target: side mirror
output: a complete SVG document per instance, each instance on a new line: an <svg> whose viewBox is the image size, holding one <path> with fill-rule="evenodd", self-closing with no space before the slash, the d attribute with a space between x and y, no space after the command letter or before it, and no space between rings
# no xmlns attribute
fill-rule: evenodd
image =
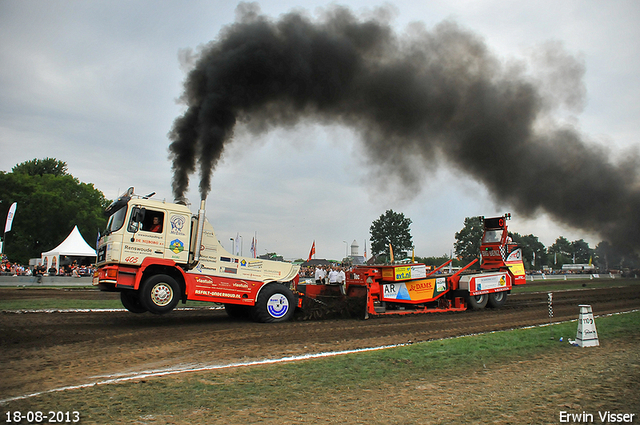
<svg viewBox="0 0 640 425"><path fill-rule="evenodd" d="M138 223L140 223L144 220L146 212L145 208L141 208L137 210L134 216L134 221Z"/></svg>
<svg viewBox="0 0 640 425"><path fill-rule="evenodd" d="M144 220L146 212L145 208L135 208L132 214L131 219L128 230L134 234L138 232ZM134 242L135 240L134 236L131 237L131 242Z"/></svg>

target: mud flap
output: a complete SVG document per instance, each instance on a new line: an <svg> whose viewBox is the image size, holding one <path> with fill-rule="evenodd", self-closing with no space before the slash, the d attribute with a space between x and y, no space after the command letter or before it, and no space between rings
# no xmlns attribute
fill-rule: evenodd
<svg viewBox="0 0 640 425"><path fill-rule="evenodd" d="M365 299L364 312L364 320L368 320L369 318L369 310L368 306L369 302L369 288L367 287L366 295Z"/></svg>

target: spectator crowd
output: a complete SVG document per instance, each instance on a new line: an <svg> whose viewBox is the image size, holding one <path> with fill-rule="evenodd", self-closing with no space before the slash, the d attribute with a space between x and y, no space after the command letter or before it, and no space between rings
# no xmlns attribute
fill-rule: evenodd
<svg viewBox="0 0 640 425"><path fill-rule="evenodd" d="M344 284L346 280L346 271L349 271L348 268L340 266L312 266L302 267L299 273L301 277L313 277L317 284Z"/></svg>
<svg viewBox="0 0 640 425"><path fill-rule="evenodd" d="M53 267L46 268L42 265L36 265L32 267L26 266L16 263L11 263L6 256L3 254L0 264L0 275L7 276L64 276L75 277L92 276L94 271L94 266L77 265L77 261L74 261L70 264L64 265L59 268Z"/></svg>

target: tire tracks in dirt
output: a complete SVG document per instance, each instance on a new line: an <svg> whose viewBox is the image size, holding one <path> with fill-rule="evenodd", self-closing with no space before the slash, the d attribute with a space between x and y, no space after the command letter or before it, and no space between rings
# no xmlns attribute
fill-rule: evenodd
<svg viewBox="0 0 640 425"><path fill-rule="evenodd" d="M223 311L203 309L175 311L165 316L137 315L126 312L51 313L0 314L0 348L5 379L0 384L0 400L33 392L87 383L92 376L131 374L183 365L242 363L293 356L410 343L548 323L547 292L530 294L512 295L503 309L404 316L380 317L367 320L350 319L315 321L296 321L279 324L265 324L232 320ZM577 319L580 304L591 304L595 315L640 308L640 285L626 287L554 292L554 321Z"/></svg>

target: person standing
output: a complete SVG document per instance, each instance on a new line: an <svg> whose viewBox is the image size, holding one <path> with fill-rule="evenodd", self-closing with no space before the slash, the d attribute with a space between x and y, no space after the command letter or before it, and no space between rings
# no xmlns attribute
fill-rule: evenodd
<svg viewBox="0 0 640 425"><path fill-rule="evenodd" d="M338 284L339 273L337 269L337 267L332 267L331 271L329 273L329 284Z"/></svg>
<svg viewBox="0 0 640 425"><path fill-rule="evenodd" d="M315 280L316 284L322 284L325 277L325 273L321 266L316 266L315 273Z"/></svg>
<svg viewBox="0 0 640 425"><path fill-rule="evenodd" d="M338 275L338 283L340 286L341 291L344 296L346 293L345 287L346 281L346 275L343 267L341 267L337 270L339 270Z"/></svg>

